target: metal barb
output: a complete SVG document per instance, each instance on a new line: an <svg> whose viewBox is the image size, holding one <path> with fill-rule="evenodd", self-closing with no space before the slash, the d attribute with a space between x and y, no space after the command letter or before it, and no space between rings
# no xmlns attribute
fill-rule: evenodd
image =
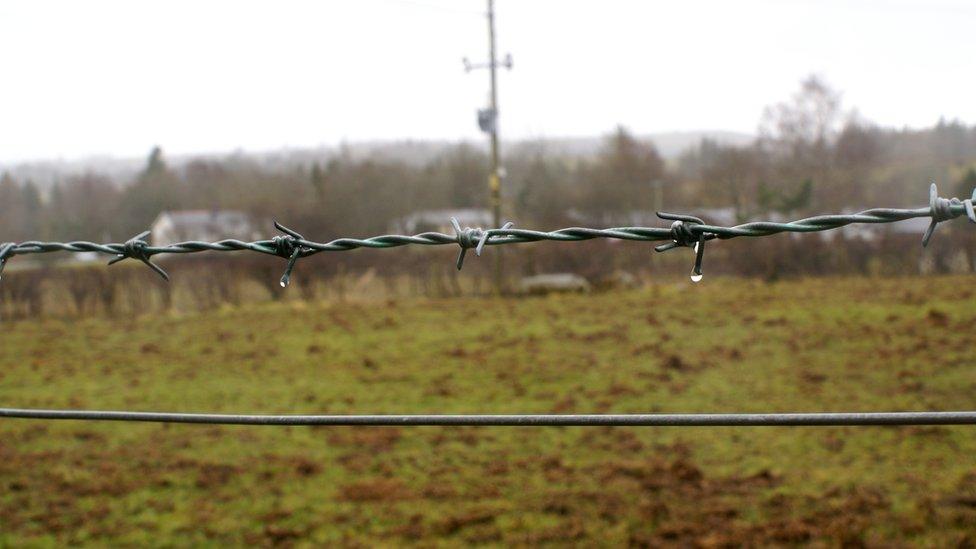
<svg viewBox="0 0 976 549"><path fill-rule="evenodd" d="M929 189L929 204L931 221L923 236L922 243L923 247L927 246L939 222L953 219L960 214L953 210L953 206L964 206L964 210L967 217L971 223L976 223L976 212L974 212L973 201L976 200L976 189L974 189L972 196L965 200L961 200L955 197L948 199L939 197L936 183L932 182Z"/></svg>
<svg viewBox="0 0 976 549"><path fill-rule="evenodd" d="M976 224L976 211L974 211L974 201L976 201L976 188L974 188L971 197L963 202L966 212L967 217L971 223Z"/></svg>
<svg viewBox="0 0 976 549"><path fill-rule="evenodd" d="M922 241L923 248L927 246L937 226L945 218L941 217L946 213L943 211L948 201L939 197L936 184L933 181L930 186L929 200L931 215L931 221L923 236Z"/></svg>
<svg viewBox="0 0 976 549"><path fill-rule="evenodd" d="M305 239L300 233L290 229L276 221L272 222L277 230L287 233L283 236L277 236L273 237L272 241L276 254L287 259L286 269L279 282L281 287L287 287L290 282L290 277L298 258L302 255L303 249L299 242Z"/></svg>
<svg viewBox="0 0 976 549"><path fill-rule="evenodd" d="M5 266L9 258L13 256L13 251L16 246L16 243L2 243L0 246L0 275L2 275Z"/></svg>
<svg viewBox="0 0 976 549"><path fill-rule="evenodd" d="M459 272L462 268L467 249L472 248L479 248L482 239L486 237L487 233L479 228L466 227L462 229L456 217L451 217L451 222L456 236L456 240L460 247L460 251L456 261L456 267ZM476 249L476 253L480 256L480 251Z"/></svg>
<svg viewBox="0 0 976 549"><path fill-rule="evenodd" d="M131 238L124 243L117 257L109 261L107 265L112 265L121 261L127 258L131 258L139 260L148 266L166 281L170 280L168 274L161 268L150 260L152 253L148 250L149 246L145 239L152 233L147 230Z"/></svg>
<svg viewBox="0 0 976 549"><path fill-rule="evenodd" d="M705 245L705 233L700 233L698 242L695 246L696 258L691 277L692 282L700 282L703 276L702 269L703 257Z"/></svg>
<svg viewBox="0 0 976 549"><path fill-rule="evenodd" d="M480 257L484 248L487 244L489 239L494 235L495 229L493 229L484 231L480 239L476 248L476 255ZM498 230L503 231L507 230L513 227L515 223L508 221Z"/></svg>
<svg viewBox="0 0 976 549"><path fill-rule="evenodd" d="M693 247L696 255L695 263L690 277L693 282L700 282L703 276L702 267L706 236L706 232L693 230L693 226L705 224L703 220L697 217L685 215L656 212L659 218L673 221L670 231L671 242L655 247L655 251L662 252L679 247Z"/></svg>
<svg viewBox="0 0 976 549"><path fill-rule="evenodd" d="M514 226L514 222L507 222L499 229L494 229L484 230L480 228L473 228L469 227L461 228L458 220L452 216L451 221L456 237L457 241L461 248L456 263L457 270L461 270L466 253L469 248L475 248L476 255L480 257L489 240L494 236L497 231L506 231Z"/></svg>

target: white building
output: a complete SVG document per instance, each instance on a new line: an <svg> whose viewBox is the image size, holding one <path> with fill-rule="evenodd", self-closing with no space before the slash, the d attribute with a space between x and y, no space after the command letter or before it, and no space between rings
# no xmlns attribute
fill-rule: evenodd
<svg viewBox="0 0 976 549"><path fill-rule="evenodd" d="M249 215L244 212L227 210L180 210L162 212L151 225L152 243L156 245L166 245L191 240L211 242L226 239L255 240L261 236Z"/></svg>

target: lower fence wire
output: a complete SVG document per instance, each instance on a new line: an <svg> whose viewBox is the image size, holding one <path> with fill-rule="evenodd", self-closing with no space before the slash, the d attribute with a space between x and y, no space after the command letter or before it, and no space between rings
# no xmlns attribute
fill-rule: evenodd
<svg viewBox="0 0 976 549"><path fill-rule="evenodd" d="M0 408L0 418L13 418L51 420L82 420L230 425L252 425L285 426L290 425L359 426L601 426L689 427L698 426L719 426L736 427L759 426L849 426L976 425L976 411L910 412L776 413L640 414L583 414L439 415L302 415L220 414L114 411L64 410Z"/></svg>

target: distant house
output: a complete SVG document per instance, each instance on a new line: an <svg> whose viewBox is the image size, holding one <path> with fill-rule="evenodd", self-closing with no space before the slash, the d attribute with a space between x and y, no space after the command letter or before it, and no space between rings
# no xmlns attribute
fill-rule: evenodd
<svg viewBox="0 0 976 549"><path fill-rule="evenodd" d="M459 208L453 209L421 210L397 219L391 224L390 231L394 233L413 235L424 232L439 232L447 234L453 233L451 218L457 218L461 228L470 227L491 228L492 216L490 210L477 208Z"/></svg>
<svg viewBox="0 0 976 549"><path fill-rule="evenodd" d="M225 239L253 240L260 236L250 216L244 212L227 210L180 210L161 212L151 226L152 242L156 245L164 245L191 240L205 241L210 242Z"/></svg>

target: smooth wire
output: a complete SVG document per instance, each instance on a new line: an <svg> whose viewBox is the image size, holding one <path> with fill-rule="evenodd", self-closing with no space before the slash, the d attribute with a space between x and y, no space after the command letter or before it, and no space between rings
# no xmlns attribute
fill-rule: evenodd
<svg viewBox="0 0 976 549"><path fill-rule="evenodd" d="M976 411L908 412L774 413L639 414L597 414L405 415L302 415L218 414L154 412L67 410L0 408L0 418L11 418L53 420L76 420L234 425L305 426L315 425L332 426L628 426L663 427L724 426L732 427L755 426L877 426L938 425L976 425Z"/></svg>

